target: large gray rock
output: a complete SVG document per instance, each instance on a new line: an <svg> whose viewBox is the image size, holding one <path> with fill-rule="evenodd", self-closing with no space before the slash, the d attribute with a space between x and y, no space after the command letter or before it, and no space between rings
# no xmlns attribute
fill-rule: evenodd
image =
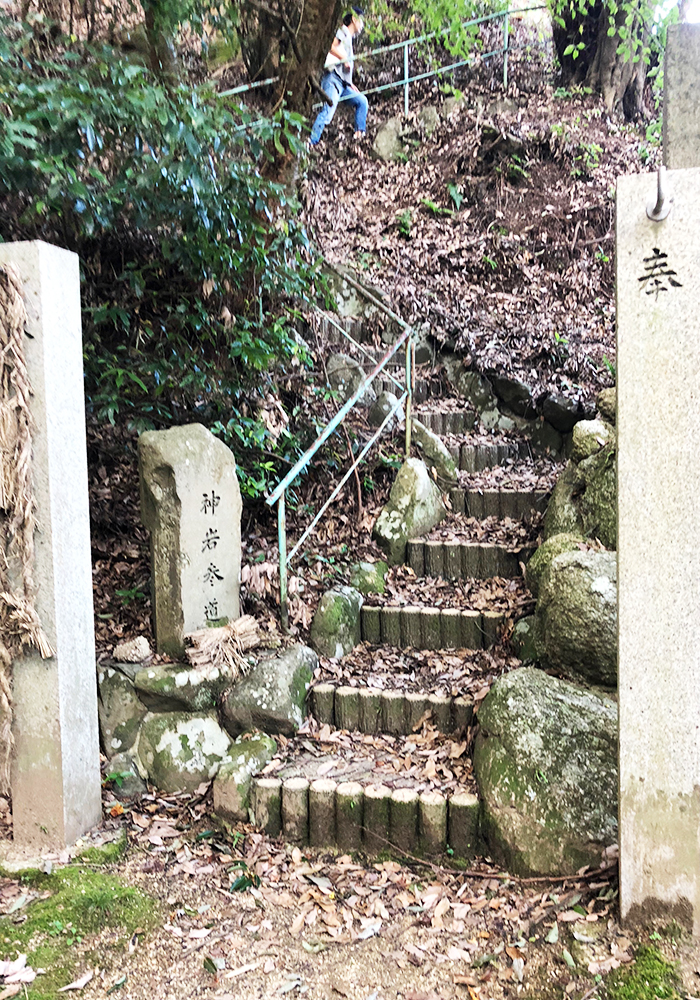
<svg viewBox="0 0 700 1000"><path fill-rule="evenodd" d="M146 792L147 788L145 778L141 774L134 753L120 753L112 757L109 763L109 767L105 774L104 778L112 783L112 792L117 799L124 801L136 799Z"/></svg>
<svg viewBox="0 0 700 1000"><path fill-rule="evenodd" d="M136 694L133 683L122 671L111 665L102 665L98 670L98 711L101 741L106 757L111 758L130 749L135 743L139 728L147 710Z"/></svg>
<svg viewBox="0 0 700 1000"><path fill-rule="evenodd" d="M583 536L569 533L560 533L549 537L538 548L532 556L526 566L525 578L527 586L535 597L539 595L540 583L548 571L554 558L566 551L578 551L585 547Z"/></svg>
<svg viewBox="0 0 700 1000"><path fill-rule="evenodd" d="M498 397L512 412L521 417L532 418L536 413L531 391L525 383L514 377L494 373L489 375L494 392Z"/></svg>
<svg viewBox="0 0 700 1000"><path fill-rule="evenodd" d="M573 428L570 458L577 464L599 452L602 448L614 441L615 437L614 428L602 420L598 419L579 421Z"/></svg>
<svg viewBox="0 0 700 1000"><path fill-rule="evenodd" d="M317 654L308 646L296 644L279 654L260 659L247 676L241 680L229 691L222 705L222 721L228 732L234 737L257 728L265 733L292 736L304 720L306 695L318 662Z"/></svg>
<svg viewBox="0 0 700 1000"><path fill-rule="evenodd" d="M207 711L216 707L217 697L229 682L227 677L216 668L205 671L182 664L153 664L138 671L134 678L134 686L141 700L152 711L166 712L184 710L196 712Z"/></svg>
<svg viewBox="0 0 700 1000"><path fill-rule="evenodd" d="M493 856L516 874L571 875L584 865L598 866L602 849L617 840L617 709L613 700L552 676L534 668L522 668L499 678L479 709L480 730L475 743L474 770L483 804L482 829Z"/></svg>
<svg viewBox="0 0 700 1000"><path fill-rule="evenodd" d="M249 820L250 792L253 776L265 766L277 751L277 743L271 738L259 732L245 737L240 737L230 746L227 758L220 766L213 785L213 808L217 815L233 821L245 821Z"/></svg>
<svg viewBox="0 0 700 1000"><path fill-rule="evenodd" d="M329 357L326 368L330 386L338 395L339 400L344 403L353 396L366 380L365 372L357 360L343 354L334 354ZM358 400L359 404L368 406L376 400L376 394L370 384Z"/></svg>
<svg viewBox="0 0 700 1000"><path fill-rule="evenodd" d="M481 413L487 411L497 411L497 400L490 383L486 378L477 372L465 368L461 357L454 355L447 355L444 359L445 368L451 381L458 393L464 397L475 409Z"/></svg>
<svg viewBox="0 0 700 1000"><path fill-rule="evenodd" d="M241 562L241 499L233 454L228 447L199 423L160 431L144 432L139 439L142 520L151 533L152 586L154 625L158 650L176 657L184 654L184 635L203 627L210 621L238 618L239 614L239 586Z"/></svg>
<svg viewBox="0 0 700 1000"><path fill-rule="evenodd" d="M596 398L596 405L603 419L613 426L616 424L617 396L616 387L600 390Z"/></svg>
<svg viewBox="0 0 700 1000"><path fill-rule="evenodd" d="M360 618L363 601L361 593L352 586L338 585L324 593L316 610L310 631L311 644L318 654L326 657L340 659L355 648L361 642L361 623Z"/></svg>
<svg viewBox="0 0 700 1000"><path fill-rule="evenodd" d="M382 560L374 562L360 562L350 567L349 574L349 584L363 595L374 593L382 595L385 591L385 579L388 569L387 563Z"/></svg>
<svg viewBox="0 0 700 1000"><path fill-rule="evenodd" d="M590 684L614 687L617 682L617 562L615 553L589 550L564 552L553 559L546 574L541 581L536 613L539 659L544 664Z"/></svg>
<svg viewBox="0 0 700 1000"><path fill-rule="evenodd" d="M393 410L394 416L389 422L385 430L390 433L394 428L402 411L395 409L399 399L394 393L387 391L382 391L368 409L368 421L371 427L379 428Z"/></svg>
<svg viewBox="0 0 700 1000"><path fill-rule="evenodd" d="M378 158L386 162L399 159L405 155L404 148L401 138L403 126L401 117L397 116L391 118L379 127L373 145L373 151Z"/></svg>
<svg viewBox="0 0 700 1000"><path fill-rule="evenodd" d="M389 500L378 517L373 530L373 536L386 555L390 566L404 562L408 538L416 538L429 531L446 516L446 509L437 486L431 478L424 463L418 459L410 458L402 466L392 487Z"/></svg>
<svg viewBox="0 0 700 1000"><path fill-rule="evenodd" d="M572 400L567 397L556 394L548 394L540 404L540 411L545 420L555 428L559 433L564 434L570 433L579 421L586 419L589 415L581 402Z"/></svg>
<svg viewBox="0 0 700 1000"><path fill-rule="evenodd" d="M571 460L557 481L544 518L544 538L561 533L572 533L599 540L606 548L615 549L617 544L617 495L616 480L617 472L616 449L614 442L576 464Z"/></svg>
<svg viewBox="0 0 700 1000"><path fill-rule="evenodd" d="M555 485L546 510L543 523L543 531L545 539L561 534L571 534L583 536L583 520L575 499L579 485L579 479L576 465L572 462L568 462Z"/></svg>
<svg viewBox="0 0 700 1000"><path fill-rule="evenodd" d="M457 466L454 459L440 437L428 429L419 420L414 419L412 423L412 434L416 445L420 450L428 467L434 468L438 483L442 490L447 490L457 485L458 480Z"/></svg>
<svg viewBox="0 0 700 1000"><path fill-rule="evenodd" d="M182 791L193 792L202 782L213 778L228 752L230 739L220 726L215 713L194 715L189 713L175 712L147 716L142 724L137 747L139 761L148 776L150 782L163 792L173 793Z"/></svg>

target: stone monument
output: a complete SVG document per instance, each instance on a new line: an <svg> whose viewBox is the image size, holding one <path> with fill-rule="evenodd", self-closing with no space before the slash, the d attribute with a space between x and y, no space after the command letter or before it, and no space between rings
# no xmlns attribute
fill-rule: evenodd
<svg viewBox="0 0 700 1000"><path fill-rule="evenodd" d="M241 500L234 457L229 448L199 423L164 430L144 432L139 439L142 518L151 535L152 587L154 630L158 650L176 657L184 652L184 635L210 624L219 624L239 617L239 599L241 556Z"/></svg>
<svg viewBox="0 0 700 1000"><path fill-rule="evenodd" d="M44 659L31 649L13 661L13 730L15 749L11 778L14 842L41 850L65 847L101 820L101 804L94 634L80 304L79 261L75 254L42 242L0 244L0 264L15 264L21 276L28 319L25 358L31 389L33 485L37 521L33 575L36 586L34 605L55 656Z"/></svg>
<svg viewBox="0 0 700 1000"><path fill-rule="evenodd" d="M700 165L700 101L698 88L700 84L700 24L673 24L668 29L664 74L664 109L663 128L664 162L669 169L688 168Z"/></svg>

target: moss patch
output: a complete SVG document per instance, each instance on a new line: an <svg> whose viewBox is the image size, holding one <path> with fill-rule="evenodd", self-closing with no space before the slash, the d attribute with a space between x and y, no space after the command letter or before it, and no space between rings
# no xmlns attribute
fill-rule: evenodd
<svg viewBox="0 0 700 1000"><path fill-rule="evenodd" d="M79 862L100 866L106 866L114 864L121 860L126 851L127 845L126 831L122 830L116 839L97 847L91 847L82 852L79 857Z"/></svg>
<svg viewBox="0 0 700 1000"><path fill-rule="evenodd" d="M15 959L18 953L27 953L27 961L33 968L46 970L46 974L38 976L28 989L28 998L55 998L58 989L74 979L89 935L96 934L108 927L123 930L124 939L129 938L138 927L146 931L155 924L158 916L157 903L136 889L126 886L115 877L91 870L83 865L72 865L48 875L32 870L20 873L19 880L28 891L51 892L50 897L29 903L22 912L27 918L22 924L15 924L10 916L0 917L0 958Z"/></svg>
<svg viewBox="0 0 700 1000"><path fill-rule="evenodd" d="M656 947L651 946L640 948L632 965L621 968L610 974L606 982L607 1000L681 1000L680 988L681 984L679 973L675 965L667 961Z"/></svg>

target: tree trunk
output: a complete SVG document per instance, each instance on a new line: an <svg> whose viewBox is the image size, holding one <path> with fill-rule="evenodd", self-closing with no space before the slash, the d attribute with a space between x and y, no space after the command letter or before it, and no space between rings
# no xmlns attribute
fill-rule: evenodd
<svg viewBox="0 0 700 1000"><path fill-rule="evenodd" d="M285 62L281 67L281 79L278 91L278 99L283 99L290 110L305 114L310 113L313 93L310 80L317 82L334 35L339 25L343 8L342 0L305 0L295 34L295 47L289 51Z"/></svg>

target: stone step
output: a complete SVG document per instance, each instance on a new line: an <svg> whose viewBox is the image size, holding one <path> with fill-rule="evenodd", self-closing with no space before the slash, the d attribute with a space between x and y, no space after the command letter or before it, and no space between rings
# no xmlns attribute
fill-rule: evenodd
<svg viewBox="0 0 700 1000"><path fill-rule="evenodd" d="M448 493L453 512L480 519L494 516L500 519L507 518L520 519L534 511L545 513L550 493L544 491L494 490L474 490L455 488Z"/></svg>
<svg viewBox="0 0 700 1000"><path fill-rule="evenodd" d="M445 411L435 410L424 412L419 410L415 412L415 417L429 430L438 435L460 435L468 433L475 427L478 417L475 411L463 409L461 410L449 410Z"/></svg>
<svg viewBox="0 0 700 1000"><path fill-rule="evenodd" d="M446 579L487 579L494 577L515 578L521 575L520 563L528 560L537 546L525 546L512 550L501 544L457 540L449 542L434 540L413 539L407 542L407 563L418 577L428 576Z"/></svg>
<svg viewBox="0 0 700 1000"><path fill-rule="evenodd" d="M319 683L309 691L309 707L315 719L322 725L326 724L336 729L372 734L382 732L394 735L409 735L421 725L421 721L429 717L432 724L443 734L462 733L473 721L473 700L468 697L406 692L396 689L380 690L375 688Z"/></svg>
<svg viewBox="0 0 700 1000"><path fill-rule="evenodd" d="M447 649L487 649L498 641L505 616L500 612L484 612L451 608L373 606L363 605L361 612L361 627L362 639L373 644L382 643L400 648L411 648L432 650Z"/></svg>
<svg viewBox="0 0 700 1000"><path fill-rule="evenodd" d="M530 458L530 449L527 441L503 441L491 443L479 443L452 441L448 440L445 443L460 471L477 472L523 458Z"/></svg>
<svg viewBox="0 0 700 1000"><path fill-rule="evenodd" d="M413 398L414 406L423 403L427 400L439 398L445 393L437 381L418 376L416 379L413 394ZM389 379L380 376L373 382L373 387L378 395L382 391L392 392L396 395L399 395L396 384ZM399 368L396 373L400 372Z"/></svg>
<svg viewBox="0 0 700 1000"><path fill-rule="evenodd" d="M251 811L254 822L272 837L283 836L286 841L301 846L338 849L344 853L359 851L372 856L387 853L438 858L449 851L449 857L468 861L478 853L480 804L476 795L466 789L449 792L413 785L395 774L386 785L377 780L374 760L369 760L364 770L349 780L347 772L334 776L333 763L339 763L332 755L320 754L309 759L296 757L273 776L259 775L253 777L250 792Z"/></svg>

